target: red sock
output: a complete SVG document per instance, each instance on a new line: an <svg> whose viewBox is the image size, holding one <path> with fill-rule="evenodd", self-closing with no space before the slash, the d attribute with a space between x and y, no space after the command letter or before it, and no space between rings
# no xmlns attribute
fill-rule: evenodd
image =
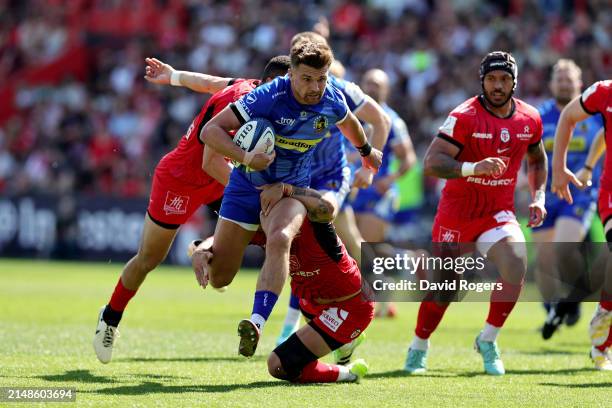
<svg viewBox="0 0 612 408"><path fill-rule="evenodd" d="M339 366L323 363L317 360L306 365L297 381L301 383L328 383L337 381L339 374Z"/></svg>
<svg viewBox="0 0 612 408"><path fill-rule="evenodd" d="M131 298L134 296L137 291L128 289L124 286L120 277L109 302L110 307L115 311L119 312L123 312Z"/></svg>
<svg viewBox="0 0 612 408"><path fill-rule="evenodd" d="M512 284L500 278L496 282L502 284L503 286L501 290L496 290L492 291L490 299L490 307L488 316L486 321L493 326L498 327L502 327L504 324L507 318L513 309L520 295L523 284Z"/></svg>
<svg viewBox="0 0 612 408"><path fill-rule="evenodd" d="M596 347L599 351L603 352L608 348L612 346L612 327L611 327L606 341L601 345Z"/></svg>
<svg viewBox="0 0 612 408"><path fill-rule="evenodd" d="M432 301L422 301L418 312L417 323L415 330L415 334L420 338L424 339L428 339L435 330L443 317L448 305L440 305Z"/></svg>
<svg viewBox="0 0 612 408"><path fill-rule="evenodd" d="M602 288L601 295L600 306L604 309L610 311L612 311L612 294L608 293L604 290Z"/></svg>

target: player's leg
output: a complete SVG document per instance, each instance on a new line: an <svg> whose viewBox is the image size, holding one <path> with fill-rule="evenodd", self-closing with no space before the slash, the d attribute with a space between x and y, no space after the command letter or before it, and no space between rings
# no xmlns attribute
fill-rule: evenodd
<svg viewBox="0 0 612 408"><path fill-rule="evenodd" d="M513 309L519 297L523 284L527 264L525 239L518 223L512 222L485 231L476 242L481 253L485 254L498 269L500 276L497 282L502 289L492 291L488 316L483 329L476 339L475 348L481 354L483 358L485 372L492 375L503 375L505 371L496 340L500 330Z"/></svg>
<svg viewBox="0 0 612 408"><path fill-rule="evenodd" d="M148 273L158 266L165 258L175 237L179 226L161 226L154 222L147 213L145 218L141 240L137 254L125 265L121 275L108 304L101 309L98 320L98 324L94 338L94 349L99 360L103 363L107 363L111 360L114 341L117 335L117 328L127 304L136 293Z"/></svg>
<svg viewBox="0 0 612 408"><path fill-rule="evenodd" d="M361 244L365 241L360 232L357 226L354 212L350 204L345 204L334 221L334 225L337 233L340 238L345 245L350 255L361 265Z"/></svg>
<svg viewBox="0 0 612 408"><path fill-rule="evenodd" d="M299 201L289 198L284 198L277 203L266 217L262 217L262 227L266 235L266 252L264 264L258 277L251 318L243 320L239 323L238 331L240 338L239 353L247 357L252 356L256 349L260 334L281 292L289 272L289 252L291 243L298 232L306 216L306 209Z"/></svg>
<svg viewBox="0 0 612 408"><path fill-rule="evenodd" d="M559 282L555 263L550 261L554 258L554 248L552 243L554 236L554 223L549 225L540 227L532 231L532 239L534 243L536 255L536 262L535 277L536 283L544 302L547 314L550 309L551 302L555 300L555 295L559 293L558 290Z"/></svg>

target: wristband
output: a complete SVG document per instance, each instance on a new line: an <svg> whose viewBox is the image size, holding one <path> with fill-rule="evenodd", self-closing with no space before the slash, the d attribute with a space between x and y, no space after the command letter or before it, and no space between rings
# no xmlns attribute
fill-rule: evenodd
<svg viewBox="0 0 612 408"><path fill-rule="evenodd" d="M362 157L366 157L367 156L371 153L372 149L372 147L369 142L365 142L367 143L362 146L356 148L359 152Z"/></svg>
<svg viewBox="0 0 612 408"><path fill-rule="evenodd" d="M179 79L182 71L174 70L171 75L170 80L170 84L173 86L182 86Z"/></svg>
<svg viewBox="0 0 612 408"><path fill-rule="evenodd" d="M533 203L536 204L537 204L543 207L545 206L545 192L541 190L537 190L534 195Z"/></svg>
<svg viewBox="0 0 612 408"><path fill-rule="evenodd" d="M461 168L461 175L464 177L471 176L475 174L475 171L476 163L472 162L463 162Z"/></svg>
<svg viewBox="0 0 612 408"><path fill-rule="evenodd" d="M583 167L587 170L591 172L593 171L593 168L590 166L586 164Z"/></svg>

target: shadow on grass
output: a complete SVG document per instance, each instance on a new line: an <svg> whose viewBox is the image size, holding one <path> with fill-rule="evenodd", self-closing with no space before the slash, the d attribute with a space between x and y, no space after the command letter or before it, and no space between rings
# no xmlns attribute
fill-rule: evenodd
<svg viewBox="0 0 612 408"><path fill-rule="evenodd" d="M267 357L262 355L258 355L248 359L244 357L240 356L227 357L227 356L208 357L204 356L196 357L170 357L166 358L162 357L144 357L122 358L113 360L117 362L238 362L242 363L246 361L264 361Z"/></svg>
<svg viewBox="0 0 612 408"><path fill-rule="evenodd" d="M409 374L403 370L399 369L397 370L369 374L365 377L368 379L385 378L398 378L402 377L411 378L415 378L424 377L422 378L435 377L439 378L444 377L457 377L457 374L446 371L438 370L429 370L424 373L418 374Z"/></svg>
<svg viewBox="0 0 612 408"><path fill-rule="evenodd" d="M482 371L474 372L460 372L449 370L433 370L429 369L425 373L417 374L409 374L403 370L397 370L368 374L366 378L370 379L383 378L398 378L402 377L411 378L438 378L451 377L468 378L484 376L489 377L491 376ZM591 372L594 370L589 367L582 367L584 368L566 369L561 369L557 370L553 369L541 370L537 369L529 370L507 370L505 374L510 375L572 375L584 372Z"/></svg>
<svg viewBox="0 0 612 408"><path fill-rule="evenodd" d="M612 388L612 382L608 382L606 383L592 383L574 384L570 384L548 383L540 383L539 385L556 387L569 388Z"/></svg>
<svg viewBox="0 0 612 408"><path fill-rule="evenodd" d="M87 393L109 395L134 395L157 394L197 393L224 393L242 389L249 390L264 388L283 387L293 387L297 386L304 387L312 386L321 387L321 385L330 385L328 384L292 384L281 381L260 381L246 384L220 384L198 385L167 385L156 382L144 382L138 385L132 385L104 388L93 391L82 391Z"/></svg>
<svg viewBox="0 0 612 408"><path fill-rule="evenodd" d="M107 377L94 375L88 370L68 370L64 374L48 375L44 375L33 377L48 381L55 382L72 382L95 383L115 383L117 380Z"/></svg>
<svg viewBox="0 0 612 408"><path fill-rule="evenodd" d="M591 372L594 370L589 367L583 367L581 368L559 369L547 369L543 370L539 369L515 370L514 369L506 370L506 375L573 375L578 374L584 372ZM467 377L490 376L483 371L467 373L457 373L457 377Z"/></svg>
<svg viewBox="0 0 612 408"><path fill-rule="evenodd" d="M583 356L587 354L584 350L576 351L578 350L564 350L544 348L541 348L537 350L513 351L512 354L517 355L531 355L535 356L558 355L579 355Z"/></svg>

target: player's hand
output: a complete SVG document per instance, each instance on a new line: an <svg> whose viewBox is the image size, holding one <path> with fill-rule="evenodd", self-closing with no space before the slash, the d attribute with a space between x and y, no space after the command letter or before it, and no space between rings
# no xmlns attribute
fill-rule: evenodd
<svg viewBox="0 0 612 408"><path fill-rule="evenodd" d="M274 160L276 155L275 150L270 154L263 152L253 154L252 157L248 163L243 163L245 164L254 171L260 171L264 170L269 167Z"/></svg>
<svg viewBox="0 0 612 408"><path fill-rule="evenodd" d="M144 78L148 81L156 84L163 85L169 85L171 76L174 71L174 68L168 64L166 64L159 60L155 58L144 58L147 65L145 68L145 74Z"/></svg>
<svg viewBox="0 0 612 408"><path fill-rule="evenodd" d="M592 185L592 170L586 169L588 168L583 167L576 173L576 177L582 184L582 189L593 186Z"/></svg>
<svg viewBox="0 0 612 408"><path fill-rule="evenodd" d="M367 169L363 167L361 167L355 172L354 176L353 187L360 188L360 189L369 187L372 184L374 173L371 169Z"/></svg>
<svg viewBox="0 0 612 408"><path fill-rule="evenodd" d="M367 168L373 170L375 174L381 165L382 163L382 159L383 155L381 151L373 147L369 155L361 158L362 163L362 167Z"/></svg>
<svg viewBox="0 0 612 408"><path fill-rule="evenodd" d="M582 190L584 187L581 181L570 170L566 168L560 169L554 169L553 167L553 172L551 186L551 191L556 194L558 198L566 201L570 204L573 204L573 198L570 191L569 186L570 182Z"/></svg>
<svg viewBox="0 0 612 408"><path fill-rule="evenodd" d="M271 209L284 197L283 190L283 183L274 183L276 184L263 185L257 189L263 190L260 195L260 199L262 211L262 215L266 216L270 213Z"/></svg>
<svg viewBox="0 0 612 408"><path fill-rule="evenodd" d="M191 257L192 263L192 267L194 271L196 279L199 285L204 289L207 287L209 281L208 268L204 268L210 263L213 255L209 250L198 247L193 253Z"/></svg>
<svg viewBox="0 0 612 408"><path fill-rule="evenodd" d="M474 170L474 175L482 175L487 176L498 177L502 175L506 170L506 165L503 160L497 157L490 157L476 163Z"/></svg>
<svg viewBox="0 0 612 408"><path fill-rule="evenodd" d="M529 221L527 226L531 228L540 226L543 222L547 215L547 212L544 205L539 202L534 202L529 205Z"/></svg>

